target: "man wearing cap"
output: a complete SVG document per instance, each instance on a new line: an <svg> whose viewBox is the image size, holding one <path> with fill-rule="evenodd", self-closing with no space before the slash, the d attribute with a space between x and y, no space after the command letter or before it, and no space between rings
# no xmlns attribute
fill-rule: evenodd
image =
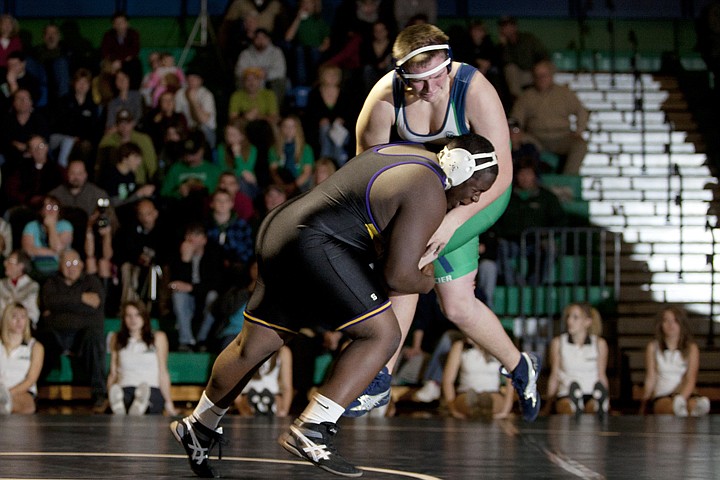
<svg viewBox="0 0 720 480"><path fill-rule="evenodd" d="M524 417L533 421L539 412L540 404L536 383L539 373L539 363L533 355L519 352L492 311L474 295L474 280L478 265L478 236L494 224L504 211L511 193L512 167L507 123L502 103L492 85L473 66L452 61L448 35L434 25L422 24L408 27L397 36L393 49L396 67L377 82L363 105L356 127L358 152L387 141L394 136L440 148L452 137L470 132L486 136L495 146L499 164L499 174L497 180L478 202L456 208L448 212L439 228L430 239L421 265L434 261L436 289L444 314L466 335L500 360L519 394ZM388 403L392 368L397 358L398 352L358 400L351 404L346 415L361 416L370 409ZM391 300L405 337L411 325L417 301L417 295L397 295Z"/></svg>
<svg viewBox="0 0 720 480"><path fill-rule="evenodd" d="M182 161L173 163L162 183L161 190L161 196L178 199L185 198L194 193L200 192L204 195L211 193L216 189L221 171L219 167L212 163L205 160L204 155L206 150L204 135L199 130L192 130L183 144L184 153Z"/></svg>
<svg viewBox="0 0 720 480"><path fill-rule="evenodd" d="M120 109L116 115L116 130L106 134L102 137L98 149L98 158L96 166L95 178L98 178L103 169L112 167L116 162L118 148L124 143L131 142L138 145L142 153L142 162L135 175L135 179L138 186L150 183L154 180L158 167L157 155L150 136L144 133L135 130L136 120L128 109Z"/></svg>
<svg viewBox="0 0 720 480"><path fill-rule="evenodd" d="M237 118L242 118L248 121L264 120L274 125L277 121L279 117L279 100L272 90L265 88L264 84L265 74L261 68L255 67L247 67L242 74L242 86L231 95L229 102L229 120L233 120Z"/></svg>
<svg viewBox="0 0 720 480"><path fill-rule="evenodd" d="M242 86L242 75L245 70L250 67L254 67L261 68L265 74L265 81L270 89L274 91L279 103L282 103L285 96L287 83L287 69L285 56L281 48L273 44L270 34L265 28L258 28L252 40L252 44L241 52L238 58L235 68L235 73L236 81L238 86Z"/></svg>

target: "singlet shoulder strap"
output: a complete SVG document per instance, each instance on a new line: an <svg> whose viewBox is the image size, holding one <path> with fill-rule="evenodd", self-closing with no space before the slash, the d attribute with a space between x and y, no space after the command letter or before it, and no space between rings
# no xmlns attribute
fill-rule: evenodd
<svg viewBox="0 0 720 480"><path fill-rule="evenodd" d="M466 96L472 78L477 71L475 68L465 63L461 63L455 76L451 96L451 102L454 106L454 110L457 124L460 134L465 134L471 132L467 125L465 114L465 104Z"/></svg>

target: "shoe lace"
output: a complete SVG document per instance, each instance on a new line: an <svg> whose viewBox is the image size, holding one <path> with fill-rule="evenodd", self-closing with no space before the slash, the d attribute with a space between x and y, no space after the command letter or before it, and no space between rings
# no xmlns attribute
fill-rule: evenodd
<svg viewBox="0 0 720 480"><path fill-rule="evenodd" d="M222 446L228 443L224 437L222 427L212 430L200 424L196 423L193 425L188 425L188 430L192 442L191 447L193 451L192 460L196 461L199 464L208 457L210 450L216 445L218 445L218 459L222 459ZM204 437L206 437L207 447L203 446L203 444L196 434L196 429Z"/></svg>

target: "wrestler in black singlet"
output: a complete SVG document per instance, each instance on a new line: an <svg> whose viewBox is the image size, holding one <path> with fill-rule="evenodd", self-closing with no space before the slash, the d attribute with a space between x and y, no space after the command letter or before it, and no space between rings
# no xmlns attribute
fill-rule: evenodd
<svg viewBox="0 0 720 480"><path fill-rule="evenodd" d="M445 176L438 165L419 155L394 155L379 153L386 145L375 147L356 157L312 190L274 209L262 223L257 237L256 250L258 256L259 278L245 313L245 320L282 331L296 332L304 326L319 324L339 330L373 316L389 308L390 304L384 285L382 269L373 270L372 265L380 262L384 252L384 239L388 239L392 227L376 225L369 202L371 186L378 175L388 169L407 164L421 164L435 172L438 178L438 188L443 189Z"/></svg>

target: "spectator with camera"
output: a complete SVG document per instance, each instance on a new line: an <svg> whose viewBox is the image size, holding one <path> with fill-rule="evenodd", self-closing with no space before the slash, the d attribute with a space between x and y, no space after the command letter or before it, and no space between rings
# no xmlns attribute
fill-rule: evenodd
<svg viewBox="0 0 720 480"><path fill-rule="evenodd" d="M134 218L129 223L123 223L115 235L113 240L114 264L120 267L122 286L121 303L140 300L148 306L148 310L152 312L153 303L160 297L159 280L160 268L167 265L168 253L166 246L170 243L169 226L151 198L143 198L134 205Z"/></svg>

